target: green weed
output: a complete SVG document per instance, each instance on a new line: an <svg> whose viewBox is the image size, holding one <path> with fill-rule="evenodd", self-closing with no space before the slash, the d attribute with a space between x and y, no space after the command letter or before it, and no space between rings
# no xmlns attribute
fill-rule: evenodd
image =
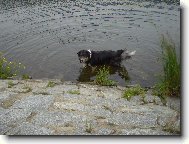
<svg viewBox="0 0 189 144"><path fill-rule="evenodd" d="M30 78L32 77L27 74L23 74L22 77L23 80L32 79Z"/></svg>
<svg viewBox="0 0 189 144"><path fill-rule="evenodd" d="M145 89L144 89L139 85L135 85L137 86L131 87L129 88L124 91L123 96L125 98L128 100L130 100L132 96L134 96L139 95L144 96L146 92L145 93Z"/></svg>
<svg viewBox="0 0 189 144"><path fill-rule="evenodd" d="M24 93L28 93L32 91L32 88L28 86L25 86L22 88L26 90L24 91L22 92Z"/></svg>
<svg viewBox="0 0 189 144"><path fill-rule="evenodd" d="M93 128L92 130L92 124L86 121L86 130L84 130L88 133L92 133Z"/></svg>
<svg viewBox="0 0 189 144"><path fill-rule="evenodd" d="M174 122L170 121L169 123L165 123L167 124L163 127L163 131L164 131L175 134L180 134L180 129L175 126Z"/></svg>
<svg viewBox="0 0 189 144"><path fill-rule="evenodd" d="M21 69L25 69L25 66L20 63L9 61L5 58L1 52L0 53L0 79L9 79L17 76L19 73Z"/></svg>
<svg viewBox="0 0 189 144"><path fill-rule="evenodd" d="M46 87L53 87L57 84L55 82L51 81L49 81Z"/></svg>
<svg viewBox="0 0 189 144"><path fill-rule="evenodd" d="M100 69L99 70L96 76L95 83L99 85L106 86L113 86L117 85L115 81L109 79L109 74L110 76L109 72L109 68L108 68L105 66L104 66Z"/></svg>
<svg viewBox="0 0 189 144"><path fill-rule="evenodd" d="M178 61L175 49L175 47L174 43L169 40L163 36L162 37L161 41L162 55L163 71L163 75L159 83L155 85L153 92L153 94L157 95L158 96L180 96L180 90L181 84L180 84L181 79L180 74L181 74L180 69L180 64Z"/></svg>
<svg viewBox="0 0 189 144"><path fill-rule="evenodd" d="M50 95L50 93L46 92L39 92L38 94L46 95Z"/></svg>
<svg viewBox="0 0 189 144"><path fill-rule="evenodd" d="M70 90L67 92L71 94L75 94L79 95L80 93L80 91L78 90Z"/></svg>
<svg viewBox="0 0 189 144"><path fill-rule="evenodd" d="M11 81L9 81L8 84L8 88L11 88L15 85L17 85Z"/></svg>

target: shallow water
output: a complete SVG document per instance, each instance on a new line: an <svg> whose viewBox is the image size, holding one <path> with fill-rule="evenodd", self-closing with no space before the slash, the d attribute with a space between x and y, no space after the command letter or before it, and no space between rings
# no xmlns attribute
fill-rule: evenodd
<svg viewBox="0 0 189 144"><path fill-rule="evenodd" d="M45 0L37 2L37 0L30 0L28 3L22 0L12 3L13 0L6 3L0 2L1 7L0 14L0 49L9 60L17 60L27 66L23 72L32 76L32 78L59 78L72 81L89 81L95 79L95 74L89 68L83 69L77 57L77 52L82 49L101 50L115 50L127 48L129 51L136 50L136 54L133 58L123 62L122 72L128 74L125 77L121 76L119 70L112 68L111 79L115 80L121 85L125 86L125 79L132 84L139 83L144 86L152 86L157 80L157 75L161 73L162 67L160 59L161 55L160 38L162 34L168 34L176 45L178 56L180 53L180 8L179 4L173 4L156 1L131 1L127 0L123 1L115 0L88 1L84 0L60 0L56 2Z"/></svg>

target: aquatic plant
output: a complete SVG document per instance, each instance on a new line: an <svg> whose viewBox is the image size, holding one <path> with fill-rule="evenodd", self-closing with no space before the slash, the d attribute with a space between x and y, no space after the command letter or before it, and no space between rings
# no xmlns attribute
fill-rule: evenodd
<svg viewBox="0 0 189 144"><path fill-rule="evenodd" d="M109 72L109 68L105 66L102 67L102 69L101 67L97 73L95 81L96 84L104 86L115 86L116 84L116 82L112 80L109 79L109 74L110 76Z"/></svg>
<svg viewBox="0 0 189 144"><path fill-rule="evenodd" d="M146 92L144 91L146 90L139 85L135 85L137 86L131 87L125 90L123 94L123 98L127 98L125 99L130 100L132 96L136 96L139 95L144 96Z"/></svg>
<svg viewBox="0 0 189 144"><path fill-rule="evenodd" d="M180 84L181 79L180 74L181 74L180 69L180 64L178 61L175 49L175 47L174 43L167 38L163 35L161 39L162 56L163 70L163 75L161 78L159 83L155 85L154 91L152 92L156 95L161 96L180 96L180 90L181 84Z"/></svg>
<svg viewBox="0 0 189 144"><path fill-rule="evenodd" d="M32 79L32 77L27 74L23 74L22 77L23 80Z"/></svg>
<svg viewBox="0 0 189 144"><path fill-rule="evenodd" d="M23 64L15 62L9 61L5 58L1 52L0 53L0 79L9 79L15 77L19 74L21 69L25 69L25 66Z"/></svg>

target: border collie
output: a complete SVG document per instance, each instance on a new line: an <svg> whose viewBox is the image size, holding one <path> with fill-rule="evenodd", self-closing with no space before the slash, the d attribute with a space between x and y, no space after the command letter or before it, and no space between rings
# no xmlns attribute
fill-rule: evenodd
<svg viewBox="0 0 189 144"><path fill-rule="evenodd" d="M106 65L119 66L121 65L121 61L129 58L134 55L136 51L129 52L126 50L120 50L114 51L110 50L100 51L82 50L81 50L77 53L79 58L80 63L83 63L85 68L86 65L93 66Z"/></svg>

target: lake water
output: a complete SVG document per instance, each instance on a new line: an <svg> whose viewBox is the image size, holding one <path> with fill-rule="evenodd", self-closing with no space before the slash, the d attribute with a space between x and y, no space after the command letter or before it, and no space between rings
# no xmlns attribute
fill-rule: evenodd
<svg viewBox="0 0 189 144"><path fill-rule="evenodd" d="M123 62L120 69L111 68L111 74L110 78L116 81L121 85L126 85L125 80L131 84L139 83L143 86L151 86L158 81L158 76L162 70L161 58L160 38L162 34L169 34L176 46L178 55L180 55L180 8L179 3L166 3L159 0L150 1L140 0L95 0L54 0L9 0L11 1L0 0L0 51L10 60L16 60L24 64L26 68L23 72L31 75L33 79L44 78L59 78L71 81L90 81L94 79L96 73L89 68L83 69L77 57L77 52L82 49L101 50L115 50L127 48L129 51L136 50L136 54L133 58Z"/></svg>

